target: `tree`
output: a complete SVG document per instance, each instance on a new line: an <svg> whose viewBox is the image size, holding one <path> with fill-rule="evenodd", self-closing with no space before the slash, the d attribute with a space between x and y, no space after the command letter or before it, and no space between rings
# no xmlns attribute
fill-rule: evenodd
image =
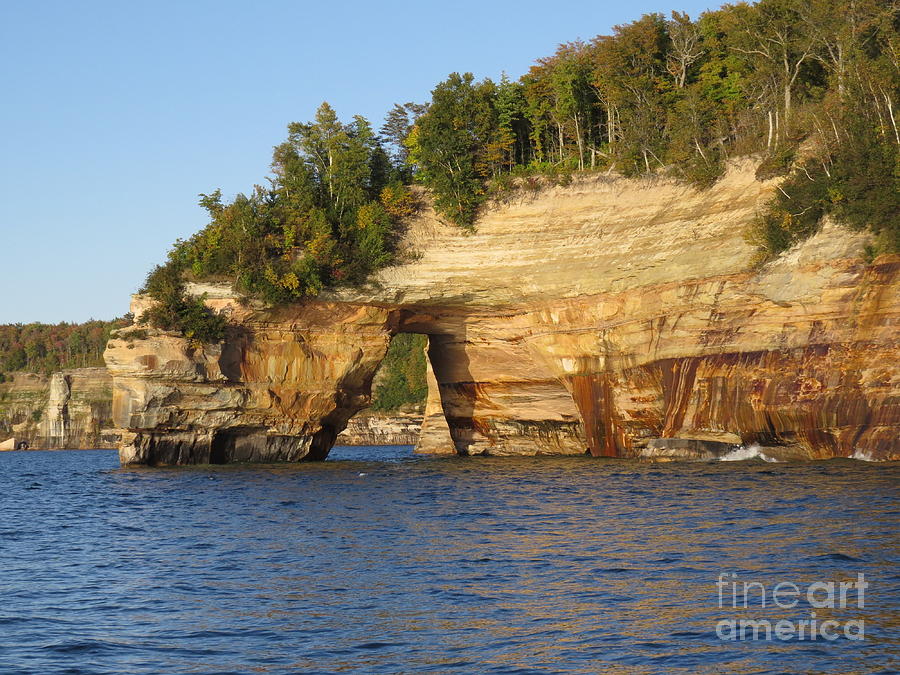
<svg viewBox="0 0 900 675"><path fill-rule="evenodd" d="M497 87L497 98L496 103L498 131L498 141L505 155L503 162L504 167L508 168L516 164L524 164L528 162L530 157L530 150L528 140L528 124L526 116L526 100L522 83L511 81L504 72Z"/></svg>
<svg viewBox="0 0 900 675"><path fill-rule="evenodd" d="M666 112L664 95L673 87L667 67L669 39L665 21L660 14L650 14L631 24L615 27L612 38L598 38L592 43L591 52L593 63L593 84L607 111L609 141L618 159L623 162L622 170L627 174L651 170L651 160L662 166L659 156L663 154Z"/></svg>
<svg viewBox="0 0 900 675"><path fill-rule="evenodd" d="M392 159L396 168L402 171L408 167L409 159L409 151L405 142L418 119L427 109L427 105L408 102L404 104L395 104L387 114L380 130L381 135L385 138L392 148Z"/></svg>
<svg viewBox="0 0 900 675"><path fill-rule="evenodd" d="M368 122L360 116L355 116L350 125L341 125L332 107L325 102L318 109L314 123L292 123L289 127L289 140L310 165L317 181L327 194L329 203L339 221L352 210L362 205L377 187L371 184L372 168L371 162L372 154L377 146L376 138Z"/></svg>
<svg viewBox="0 0 900 675"><path fill-rule="evenodd" d="M495 103L497 87L488 79L475 83L471 72L463 75L453 73L433 90L428 111L418 120L416 158L426 182L434 192L436 209L457 224L468 227L472 225L478 206L483 200L483 180L490 171L488 145L498 131Z"/></svg>
<svg viewBox="0 0 900 675"><path fill-rule="evenodd" d="M671 42L670 49L666 57L668 71L673 77L678 90L684 88L690 68L701 58L704 52L699 26L692 22L688 14L672 11L671 20L667 21L667 28Z"/></svg>
<svg viewBox="0 0 900 675"><path fill-rule="evenodd" d="M731 48L751 59L759 81L769 83L781 91L783 119L783 126L788 127L792 110L795 88L804 66L813 59L818 42L802 19L802 10L807 0L761 0L756 6L738 5L732 13L737 25L732 35Z"/></svg>
<svg viewBox="0 0 900 675"><path fill-rule="evenodd" d="M552 115L558 131L560 160L564 158L564 150L568 139L573 140L577 150L578 168L583 169L586 144L586 136L591 126L593 100L590 84L591 74L590 65L583 43L575 42L560 45L553 60L549 62L551 90L553 97Z"/></svg>
<svg viewBox="0 0 900 675"><path fill-rule="evenodd" d="M38 338L36 337L26 342L24 351L27 361L27 366L30 368L36 368L40 360L46 356L47 352L45 344Z"/></svg>
<svg viewBox="0 0 900 675"><path fill-rule="evenodd" d="M11 371L17 371L25 369L28 363L28 357L24 348L20 346L16 346L9 351L6 355L3 362L3 369L8 372Z"/></svg>

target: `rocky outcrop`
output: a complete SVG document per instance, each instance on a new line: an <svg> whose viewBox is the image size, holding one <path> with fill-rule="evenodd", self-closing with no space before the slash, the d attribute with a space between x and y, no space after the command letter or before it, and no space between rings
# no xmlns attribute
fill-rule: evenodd
<svg viewBox="0 0 900 675"><path fill-rule="evenodd" d="M741 235L775 186L755 180L752 163L735 164L715 187L703 193L665 179L633 180L595 176L489 207L471 235L441 222L427 206L411 225L406 244L418 254L413 262L386 270L366 289L331 293L305 305L274 310L240 306L225 287L201 287L212 307L230 313L236 327L223 346L197 347L173 335L150 332L146 340L111 340L106 357L115 381L115 419L130 434L120 453L124 463L167 463L324 457L337 432L368 402L369 384L392 334L403 332L427 333L434 384L418 449L495 454L567 453L625 457L651 453L654 438L780 448L793 456L820 458L864 453L875 458L900 458L900 364L897 335L900 256L883 256L868 264L861 255L868 238L828 222L818 234L761 269L751 266L753 252ZM434 425L443 416L450 442Z"/></svg>
<svg viewBox="0 0 900 675"><path fill-rule="evenodd" d="M180 464L246 461L289 461L324 458L351 417L368 405L371 380L386 352L392 331L390 311L365 305L327 303L270 310L246 307L224 294L210 298L210 304L230 315L234 324L224 344L196 345L184 338L154 330L125 329L109 342L105 357L114 380L113 415L125 432L119 454L123 464Z"/></svg>
<svg viewBox="0 0 900 675"><path fill-rule="evenodd" d="M11 437L28 442L30 449L57 449L112 448L117 447L119 439L115 430L110 428L112 423L112 379L105 368L81 368L60 371L47 376L30 373L13 373L12 382L0 383L0 439Z"/></svg>
<svg viewBox="0 0 900 675"><path fill-rule="evenodd" d="M456 450L444 412L440 389L438 385L430 359L426 359L426 369L427 395L421 429L416 444L416 452L423 454L456 454ZM426 356L430 346L426 345Z"/></svg>
<svg viewBox="0 0 900 675"><path fill-rule="evenodd" d="M394 445L414 445L418 442L423 416L421 411L405 411L385 412L365 411L353 417L348 421L347 427L336 437L335 445L365 446Z"/></svg>

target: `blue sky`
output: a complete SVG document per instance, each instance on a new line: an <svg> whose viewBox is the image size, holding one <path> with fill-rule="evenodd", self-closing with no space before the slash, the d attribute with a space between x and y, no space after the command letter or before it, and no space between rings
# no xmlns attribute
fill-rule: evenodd
<svg viewBox="0 0 900 675"><path fill-rule="evenodd" d="M472 72L478 77L520 76L536 58L551 54L558 43L604 33L647 12L677 9L695 15L722 3L695 0L557 1L349 2L158 0L99 1L1 0L0 5L0 123L3 129L0 179L0 323L80 321L118 316L127 311L129 297L175 239L189 236L207 223L196 196L219 187L229 197L265 180L272 147L284 139L288 122L310 120L321 101L328 100L344 120L361 113L377 128L393 102L426 101L433 86L453 71Z"/></svg>

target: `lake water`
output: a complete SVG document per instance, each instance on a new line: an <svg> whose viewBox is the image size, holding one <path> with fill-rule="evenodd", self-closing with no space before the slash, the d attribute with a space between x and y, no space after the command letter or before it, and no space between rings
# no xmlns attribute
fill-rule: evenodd
<svg viewBox="0 0 900 675"><path fill-rule="evenodd" d="M0 673L288 673L292 672L583 673L888 673L900 667L899 466L850 460L789 464L756 461L664 465L584 458L434 458L414 456L409 447L337 448L325 463L285 466L231 466L120 470L114 451L0 452ZM763 639L725 640L730 619L785 621L797 631L814 611L838 639ZM760 593L781 582L796 584L800 597L793 608L760 607ZM829 582L864 582L862 603L849 585L843 607L828 608ZM743 582L752 582L747 610L732 597ZM791 586L783 586L780 601L791 600Z"/></svg>

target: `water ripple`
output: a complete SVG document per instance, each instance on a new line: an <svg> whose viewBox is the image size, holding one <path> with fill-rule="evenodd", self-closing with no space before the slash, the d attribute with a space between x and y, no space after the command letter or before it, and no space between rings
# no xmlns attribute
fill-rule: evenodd
<svg viewBox="0 0 900 675"><path fill-rule="evenodd" d="M900 638L898 567L898 465L859 462L786 464L751 462L656 465L577 458L434 458L413 456L409 448L338 448L328 463L292 466L238 466L119 470L114 453L104 451L0 453L0 672L106 674L407 672L520 673L664 673L895 672ZM719 619L750 616L720 608L717 581L722 573L765 584L846 581L863 572L870 583L864 607L822 610L821 617L866 619L866 641L726 642L715 636ZM806 599L777 618L807 617L812 608Z"/></svg>

